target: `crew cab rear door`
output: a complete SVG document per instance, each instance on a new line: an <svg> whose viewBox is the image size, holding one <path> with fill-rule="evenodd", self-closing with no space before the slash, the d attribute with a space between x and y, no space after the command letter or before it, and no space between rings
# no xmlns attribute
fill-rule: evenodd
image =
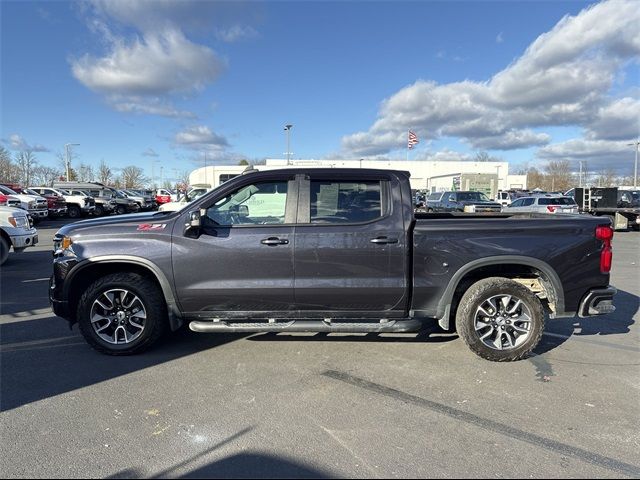
<svg viewBox="0 0 640 480"><path fill-rule="evenodd" d="M300 198L298 206L298 220L295 233L295 298L297 309L304 311L317 311L318 315L336 318L354 316L384 318L404 315L408 290L407 251L407 235L401 210L402 201L399 180L392 175L363 173L352 178L311 171L300 183Z"/></svg>
<svg viewBox="0 0 640 480"><path fill-rule="evenodd" d="M207 214L202 217L201 235L196 239L183 234L184 225L188 221L189 207L185 208L183 216L177 223L173 235L172 259L177 295L182 308L187 315L240 316L247 312L246 316L275 316L294 309L294 269L293 260L295 211L297 206L297 186L295 175L289 174L262 175L255 181L248 175L226 187L222 187L203 204Z"/></svg>

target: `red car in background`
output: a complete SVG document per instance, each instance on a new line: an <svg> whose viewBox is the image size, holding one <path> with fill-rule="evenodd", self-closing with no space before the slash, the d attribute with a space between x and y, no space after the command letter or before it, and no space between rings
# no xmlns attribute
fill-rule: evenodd
<svg viewBox="0 0 640 480"><path fill-rule="evenodd" d="M3 194L4 193L0 193L0 206L7 206L16 208L20 208L21 203L20 200L12 196Z"/></svg>
<svg viewBox="0 0 640 480"><path fill-rule="evenodd" d="M28 188L22 189L23 193L44 197L47 201L47 205L48 209L49 217L54 217L66 215L67 211L67 205L66 200L62 197L52 194L40 194L33 190Z"/></svg>
<svg viewBox="0 0 640 480"><path fill-rule="evenodd" d="M158 205L171 202L172 200L171 193L169 190L165 189L157 189L156 192L155 199Z"/></svg>

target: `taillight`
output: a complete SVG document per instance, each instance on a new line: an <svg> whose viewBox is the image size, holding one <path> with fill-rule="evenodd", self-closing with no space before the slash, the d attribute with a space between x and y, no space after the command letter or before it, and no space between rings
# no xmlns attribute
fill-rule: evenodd
<svg viewBox="0 0 640 480"><path fill-rule="evenodd" d="M603 243L600 260L600 267L601 273L609 273L612 266L612 251L611 242L615 231L609 226L597 226L595 233L596 239L601 240Z"/></svg>
<svg viewBox="0 0 640 480"><path fill-rule="evenodd" d="M553 213L555 212L558 207L556 206L552 206L551 205L547 206L547 208L548 212Z"/></svg>

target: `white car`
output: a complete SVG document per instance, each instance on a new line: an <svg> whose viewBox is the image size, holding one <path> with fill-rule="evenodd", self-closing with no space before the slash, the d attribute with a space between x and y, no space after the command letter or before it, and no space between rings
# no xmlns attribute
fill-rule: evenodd
<svg viewBox="0 0 640 480"><path fill-rule="evenodd" d="M29 214L22 209L10 207L0 206L0 265L4 264L8 257L10 249L13 248L15 252L22 252L25 248L38 244L37 230L33 227L29 218Z"/></svg>
<svg viewBox="0 0 640 480"><path fill-rule="evenodd" d="M523 197L515 200L503 210L503 212L516 213L522 213L569 214L578 214L579 210L578 206L572 197L564 196L552 195L551 194Z"/></svg>
<svg viewBox="0 0 640 480"><path fill-rule="evenodd" d="M161 211L177 211L183 208L183 207L204 194L212 190L212 188L208 185L194 185L187 193L187 194L177 201L174 201L161 205L158 210Z"/></svg>
<svg viewBox="0 0 640 480"><path fill-rule="evenodd" d="M4 185L0 185L0 193L12 196L20 200L20 208L28 211L35 223L39 222L39 221L48 217L48 204L46 198L36 195L18 194L10 188Z"/></svg>
<svg viewBox="0 0 640 480"><path fill-rule="evenodd" d="M54 195L63 198L67 204L67 213L70 218L78 218L83 214L87 214L92 212L96 209L94 199L90 196L83 192L78 192L72 193L64 189L40 186L41 187L30 187L30 189L35 191L40 194Z"/></svg>

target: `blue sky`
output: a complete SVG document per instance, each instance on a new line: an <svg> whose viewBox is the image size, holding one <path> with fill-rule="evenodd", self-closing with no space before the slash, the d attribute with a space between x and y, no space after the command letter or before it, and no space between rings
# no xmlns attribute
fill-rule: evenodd
<svg viewBox="0 0 640 480"><path fill-rule="evenodd" d="M287 147L283 125L292 123L291 148L295 158L405 158L406 128L412 128L421 139L411 159L463 159L483 150L511 162L539 165L554 159L586 160L593 171L610 166L627 175L634 151L625 145L638 137L639 88L638 29L640 10L630 2L355 2L135 2L97 0L90 2L1 2L2 12L2 141L7 149L33 148L40 163L53 166L65 143L78 143L76 161L96 165L103 159L114 168L135 164L150 172L152 159L164 166L165 178L200 165L206 152L210 164L282 157Z"/></svg>

